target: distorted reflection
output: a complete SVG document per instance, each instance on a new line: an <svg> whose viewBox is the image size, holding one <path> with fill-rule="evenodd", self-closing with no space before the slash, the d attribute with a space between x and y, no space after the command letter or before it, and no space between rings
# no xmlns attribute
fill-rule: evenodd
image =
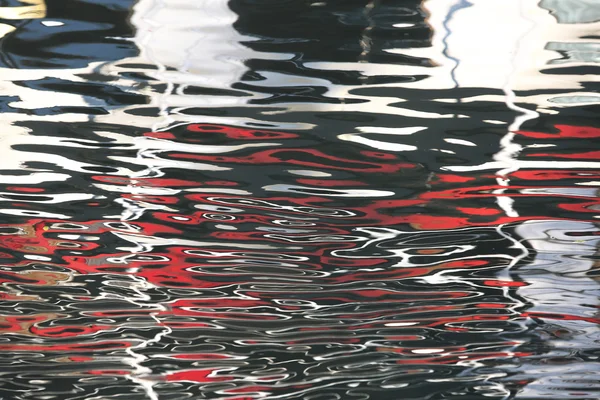
<svg viewBox="0 0 600 400"><path fill-rule="evenodd" d="M600 7L594 0L327 0L323 1L253 0L8 0L0 6L0 122L0 333L0 398L20 400L131 399L501 399L593 399L598 392L599 255L598 198L600 181L597 65L600 60Z"/></svg>

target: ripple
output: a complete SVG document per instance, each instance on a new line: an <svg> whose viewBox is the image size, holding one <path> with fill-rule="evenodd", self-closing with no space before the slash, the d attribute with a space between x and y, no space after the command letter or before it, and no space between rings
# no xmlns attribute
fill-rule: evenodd
<svg viewBox="0 0 600 400"><path fill-rule="evenodd" d="M598 389L598 224L597 82L593 74L598 58L598 7L588 0L509 0L505 2L417 1L284 2L267 0L155 1L10 1L0 7L2 129L0 176L0 398L20 400L77 399L308 399L592 399Z"/></svg>

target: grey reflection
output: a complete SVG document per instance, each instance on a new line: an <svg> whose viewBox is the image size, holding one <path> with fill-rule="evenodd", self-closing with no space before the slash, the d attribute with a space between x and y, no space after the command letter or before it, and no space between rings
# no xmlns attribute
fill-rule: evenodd
<svg viewBox="0 0 600 400"><path fill-rule="evenodd" d="M600 8L597 0L541 0L540 6L552 11L552 13L558 21L560 23L566 24L587 23L600 21Z"/></svg>
<svg viewBox="0 0 600 400"><path fill-rule="evenodd" d="M546 47L547 50L551 50L559 52L565 56L563 58L550 61L549 64L557 64L568 63L585 62L596 63L600 62L600 43L584 42L549 42Z"/></svg>

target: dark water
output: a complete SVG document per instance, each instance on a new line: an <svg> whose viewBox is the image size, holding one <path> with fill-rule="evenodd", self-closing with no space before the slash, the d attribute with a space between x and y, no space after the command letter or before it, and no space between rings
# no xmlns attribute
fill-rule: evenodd
<svg viewBox="0 0 600 400"><path fill-rule="evenodd" d="M0 115L0 400L352 399L596 399L600 397L599 265L600 107L600 6L596 0L370 0L138 0L6 0L1 2Z"/></svg>

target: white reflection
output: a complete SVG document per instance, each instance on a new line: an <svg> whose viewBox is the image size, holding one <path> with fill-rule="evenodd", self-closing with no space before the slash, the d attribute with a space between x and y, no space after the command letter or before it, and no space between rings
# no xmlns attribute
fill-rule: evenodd
<svg viewBox="0 0 600 400"><path fill-rule="evenodd" d="M576 19L574 9L582 8L585 3L588 11L599 7L592 7L590 2L583 0L568 1L572 7L565 6L565 0L554 1L524 0L470 0L471 6L462 8L454 12L450 21L446 19L458 0L427 0L424 4L430 14L428 21L434 32L432 47L423 49L407 49L403 54L424 56L435 60L440 67L434 69L433 79L427 84L439 87L449 84L450 70L455 67L454 75L459 87L481 87L502 89L510 77L512 90L565 89L581 90L581 81L597 80L597 76L561 75L559 79L541 72L554 60L562 58L558 52L563 46L568 44L587 52L597 47L599 42L584 37L593 37L600 29L600 22L592 17L589 24ZM520 99L543 106L548 106L542 98L525 98ZM562 11L549 11L560 2ZM582 60L571 59L563 62L572 64ZM593 61L594 57L588 55L585 62ZM489 97L501 101L495 95ZM571 21L569 25L563 24L567 20Z"/></svg>
<svg viewBox="0 0 600 400"><path fill-rule="evenodd" d="M341 134L343 135L338 135L338 139L345 141L348 141L365 145L378 150L399 152L400 151L413 151L419 149L415 146L391 142L380 141L372 139L367 138L361 135L355 134Z"/></svg>

